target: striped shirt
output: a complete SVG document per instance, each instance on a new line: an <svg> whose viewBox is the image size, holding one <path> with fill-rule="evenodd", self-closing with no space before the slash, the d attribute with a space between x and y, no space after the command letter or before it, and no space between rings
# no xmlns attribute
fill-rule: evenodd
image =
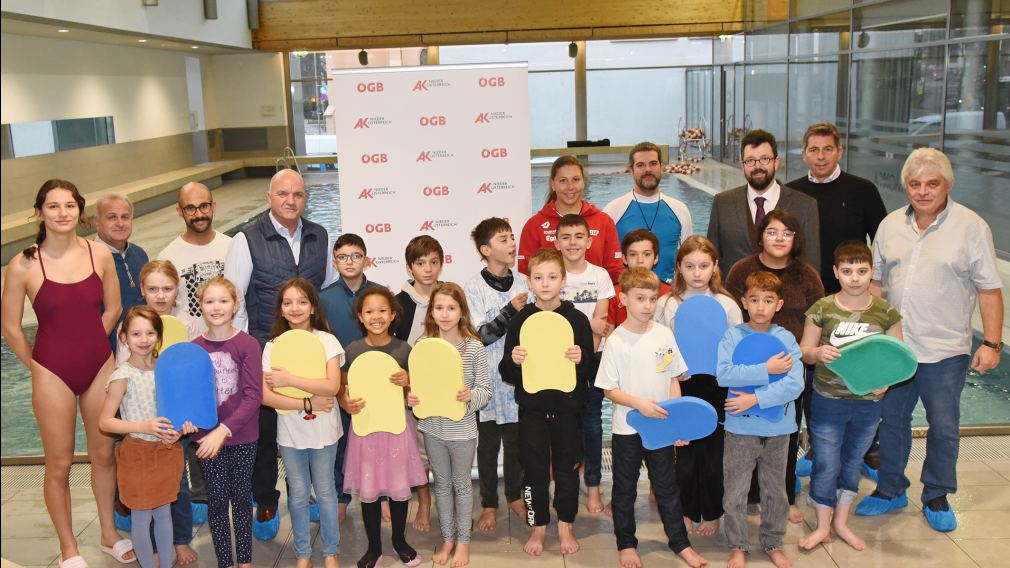
<svg viewBox="0 0 1010 568"><path fill-rule="evenodd" d="M445 417L435 416L418 420L418 430L442 440L449 441L473 440L477 438L476 412L488 404L491 394L487 355L481 342L471 338L466 338L455 346L462 355L464 382L471 392L471 398L466 407L466 413L458 422Z"/></svg>

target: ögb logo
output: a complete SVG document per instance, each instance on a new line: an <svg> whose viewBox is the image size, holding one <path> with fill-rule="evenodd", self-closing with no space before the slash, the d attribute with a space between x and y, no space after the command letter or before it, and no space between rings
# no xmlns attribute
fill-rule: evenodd
<svg viewBox="0 0 1010 568"><path fill-rule="evenodd" d="M369 128L368 120L370 119L366 118L359 118L356 122L353 128L354 129L367 128L365 129Z"/></svg>
<svg viewBox="0 0 1010 568"><path fill-rule="evenodd" d="M481 150L481 157L487 159L505 158L508 157L507 148L485 148Z"/></svg>
<svg viewBox="0 0 1010 568"><path fill-rule="evenodd" d="M383 153L375 153L373 154L362 154L361 159L362 163L369 164L388 163L388 158L387 154Z"/></svg>
<svg viewBox="0 0 1010 568"><path fill-rule="evenodd" d="M420 126L442 126L446 125L446 117L443 115L438 115L434 116L422 116L419 120Z"/></svg>
<svg viewBox="0 0 1010 568"><path fill-rule="evenodd" d="M379 92L383 92L383 82L361 82L363 83L358 83L356 88L359 93L372 92L372 93Z"/></svg>
<svg viewBox="0 0 1010 568"><path fill-rule="evenodd" d="M445 185L437 186L425 186L422 190L422 194L427 197L432 197L449 196L449 187Z"/></svg>
<svg viewBox="0 0 1010 568"><path fill-rule="evenodd" d="M412 89L412 91L428 91L428 80L418 80Z"/></svg>
<svg viewBox="0 0 1010 568"><path fill-rule="evenodd" d="M445 259L444 264L450 264L453 262L453 258L451 254L445 254Z"/></svg>
<svg viewBox="0 0 1010 568"><path fill-rule="evenodd" d="M365 233L389 233L393 230L390 223L370 223L365 225Z"/></svg>
<svg viewBox="0 0 1010 568"><path fill-rule="evenodd" d="M478 81L478 86L482 88L487 87L501 87L505 86L505 78L501 76L496 76L492 77L481 77Z"/></svg>

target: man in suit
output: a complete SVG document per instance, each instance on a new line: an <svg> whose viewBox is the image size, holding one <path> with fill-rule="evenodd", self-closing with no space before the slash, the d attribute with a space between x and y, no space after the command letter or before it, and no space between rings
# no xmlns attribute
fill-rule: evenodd
<svg viewBox="0 0 1010 568"><path fill-rule="evenodd" d="M741 157L743 174L748 184L717 194L713 202L707 236L713 242L721 257L720 266L723 274L727 274L732 266L741 259L754 253L757 240L756 227L768 212L774 209L788 210L797 217L804 240L803 256L815 269L820 270L819 221L817 203L814 199L777 182L775 176L778 164L777 146L773 134L762 130L751 130L741 140Z"/></svg>

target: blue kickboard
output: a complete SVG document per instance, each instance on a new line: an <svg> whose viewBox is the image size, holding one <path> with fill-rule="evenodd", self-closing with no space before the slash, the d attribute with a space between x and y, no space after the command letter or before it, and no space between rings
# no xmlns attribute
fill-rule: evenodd
<svg viewBox="0 0 1010 568"><path fill-rule="evenodd" d="M737 346L733 354L732 363L740 365L753 365L766 363L768 359L780 353L789 353L784 344L777 338L767 333L758 332L744 337ZM752 407L740 415L758 416L772 422L779 422L784 418L786 408L784 404L767 408ZM730 391L734 390L753 394L760 387L751 386L731 387ZM786 373L769 375L769 384L777 381L785 377ZM734 398L738 395L728 394L726 398Z"/></svg>
<svg viewBox="0 0 1010 568"><path fill-rule="evenodd" d="M700 374L716 376L718 354L718 346L728 327L728 321L725 311L720 303L710 296L695 296L687 299L679 307L674 317L674 329L677 345L688 367L686 375L690 376Z"/></svg>
<svg viewBox="0 0 1010 568"><path fill-rule="evenodd" d="M155 365L155 375L156 397L158 414L169 419L176 430L180 430L184 422L188 420L200 429L210 429L218 424L216 392L213 363L208 352L199 346L191 343L177 343L167 348L158 358Z"/></svg>
<svg viewBox="0 0 1010 568"><path fill-rule="evenodd" d="M638 432L642 439L643 448L654 450L670 446L679 440L690 441L703 438L711 434L716 429L718 422L717 412L707 401L695 397L686 396L657 403L668 412L668 417L660 419L646 417L636 409L630 410L626 417L628 425Z"/></svg>

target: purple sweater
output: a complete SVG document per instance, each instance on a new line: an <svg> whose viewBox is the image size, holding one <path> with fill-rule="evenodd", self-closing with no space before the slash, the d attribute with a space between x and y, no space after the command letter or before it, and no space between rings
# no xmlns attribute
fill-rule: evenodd
<svg viewBox="0 0 1010 568"><path fill-rule="evenodd" d="M191 342L205 349L209 353L214 365L218 419L219 423L224 424L233 435L225 440L225 445L233 446L257 441L259 432L258 423L259 408L262 400L262 387L261 352L258 342L247 333L240 331L227 340L213 340L201 335ZM208 434L209 430L201 429L191 437L197 442Z"/></svg>

